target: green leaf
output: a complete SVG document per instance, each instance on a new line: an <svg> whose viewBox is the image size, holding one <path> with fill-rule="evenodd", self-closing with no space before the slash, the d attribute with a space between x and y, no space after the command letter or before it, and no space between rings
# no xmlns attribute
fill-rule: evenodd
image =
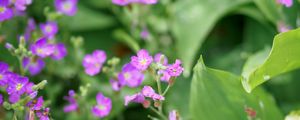
<svg viewBox="0 0 300 120"><path fill-rule="evenodd" d="M136 40L135 40L123 30L118 29L118 31L117 29L114 33L114 35L118 41L119 40L121 42L122 42L128 46L134 51L136 52L140 49L139 45Z"/></svg>
<svg viewBox="0 0 300 120"><path fill-rule="evenodd" d="M282 20L282 16L281 16L279 8L277 2L276 4L276 0L254 0L254 2L257 6L262 12L272 23L276 25L278 21Z"/></svg>
<svg viewBox="0 0 300 120"><path fill-rule="evenodd" d="M245 111L245 107L249 107L255 110L257 114L256 117L257 119L266 120L277 120L284 119L277 107L273 98L267 93L263 89L259 88L254 91L250 94L244 91L242 86L240 82L240 77L232 74L228 72L209 68L204 65L202 57L194 68L194 73L191 85L190 106L190 111L192 119L207 120L221 120L225 118L229 120L247 120L247 115Z"/></svg>
<svg viewBox="0 0 300 120"><path fill-rule="evenodd" d="M101 13L103 12L98 11L94 11L86 7L82 6L78 6L78 11L75 16L69 17L65 17L65 22L70 30L73 31L82 31L91 30L102 29L110 27L114 25L116 21L112 18L114 17Z"/></svg>
<svg viewBox="0 0 300 120"><path fill-rule="evenodd" d="M278 75L294 70L300 68L300 40L300 29L295 29L297 30L293 30L275 36L273 43L272 49L268 56L261 65L256 65L257 67L251 71L243 71L243 77L242 82L244 87L247 92L251 92L255 87Z"/></svg>
<svg viewBox="0 0 300 120"><path fill-rule="evenodd" d="M192 0L183 0L178 2L173 6L174 10L174 21L172 25L173 26L172 30L176 38L176 43L178 51L178 55L184 64L185 70L185 74L189 76L189 74L198 51L206 37L218 20L226 14L234 10L240 6L252 2L249 0Z"/></svg>

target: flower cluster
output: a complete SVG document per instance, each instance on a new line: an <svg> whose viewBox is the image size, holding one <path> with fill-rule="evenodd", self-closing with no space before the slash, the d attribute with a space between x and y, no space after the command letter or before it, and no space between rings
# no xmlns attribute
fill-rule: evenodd
<svg viewBox="0 0 300 120"><path fill-rule="evenodd" d="M117 5L124 6L135 3L142 4L155 4L159 1L155 0L112 0L112 3Z"/></svg>
<svg viewBox="0 0 300 120"><path fill-rule="evenodd" d="M148 101L144 98L149 98L155 101L162 101L166 99L161 95L156 93L155 92L152 87L148 86L144 86L141 92L137 93L133 95L127 96L125 96L125 106L127 106L130 102L141 103L147 108L148 106L149 108L149 101Z"/></svg>
<svg viewBox="0 0 300 120"><path fill-rule="evenodd" d="M100 72L103 65L106 60L106 53L104 51L100 50L96 50L91 54L89 54L85 56L83 61L82 63L85 69L85 71L88 75L93 76L99 73Z"/></svg>
<svg viewBox="0 0 300 120"><path fill-rule="evenodd" d="M291 7L293 4L293 0L277 0L278 3L283 5L287 7Z"/></svg>
<svg viewBox="0 0 300 120"><path fill-rule="evenodd" d="M78 104L75 98L75 91L73 90L69 90L68 96L66 96L63 98L69 102L69 104L64 107L64 112L69 112L76 111L78 108Z"/></svg>

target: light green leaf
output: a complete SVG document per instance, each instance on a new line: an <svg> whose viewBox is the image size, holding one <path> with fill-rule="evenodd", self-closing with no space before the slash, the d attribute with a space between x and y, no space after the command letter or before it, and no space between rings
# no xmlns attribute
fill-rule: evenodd
<svg viewBox="0 0 300 120"><path fill-rule="evenodd" d="M178 51L178 55L184 64L185 70L185 75L189 75L192 66L196 56L197 56L198 51L206 37L218 20L226 14L234 10L239 6L252 2L249 0L193 0L180 0L173 6L174 10L174 21L172 25L173 26L172 30L176 38L176 43Z"/></svg>
<svg viewBox="0 0 300 120"><path fill-rule="evenodd" d="M122 42L128 46L134 51L136 52L140 49L139 45L136 40L135 40L123 30L118 29L118 31L117 29L114 33L114 35L118 41L119 40L121 42Z"/></svg>
<svg viewBox="0 0 300 120"><path fill-rule="evenodd" d="M297 30L293 30L277 35L274 39L272 49L268 56L261 65L256 65L257 67L251 71L247 70L248 71L243 71L243 77L242 82L244 87L247 92L251 92L255 87L278 75L294 70L300 68L300 29L295 29Z"/></svg>
<svg viewBox="0 0 300 120"><path fill-rule="evenodd" d="M65 23L67 23L68 28L72 31L84 31L89 30L102 29L110 27L114 25L115 23L115 21L112 16L106 15L99 11L94 11L86 7L82 6L77 6L79 7L77 12L75 16L65 18Z"/></svg>
<svg viewBox="0 0 300 120"><path fill-rule="evenodd" d="M280 8L278 4L277 5L276 0L254 0L254 2L257 6L262 12L272 23L276 25L281 19L282 21L282 16L281 16L279 8Z"/></svg>
<svg viewBox="0 0 300 120"><path fill-rule="evenodd" d="M263 89L259 88L254 91L250 94L244 91L242 86L239 80L240 77L224 71L209 68L204 65L202 57L194 68L194 73L191 85L190 106L190 111L192 119L203 120L221 120L225 118L229 120L247 120L247 115L245 111L245 107L249 107L255 110L257 114L256 118L263 120L279 120L284 119L277 107L273 98L267 93Z"/></svg>

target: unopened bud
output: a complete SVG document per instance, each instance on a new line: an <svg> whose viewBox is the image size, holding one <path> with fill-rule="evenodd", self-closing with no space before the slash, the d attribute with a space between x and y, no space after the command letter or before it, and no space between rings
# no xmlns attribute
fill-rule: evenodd
<svg viewBox="0 0 300 120"><path fill-rule="evenodd" d="M149 108L151 104L152 103L148 100L146 100L142 103L144 108Z"/></svg>

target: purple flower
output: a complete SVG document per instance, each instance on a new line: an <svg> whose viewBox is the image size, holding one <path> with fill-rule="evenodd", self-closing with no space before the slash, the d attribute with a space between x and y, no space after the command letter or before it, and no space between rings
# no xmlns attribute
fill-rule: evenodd
<svg viewBox="0 0 300 120"><path fill-rule="evenodd" d="M46 108L42 110L38 110L36 113L37 117L41 119L39 120L50 120L49 115L48 117L50 110L50 108Z"/></svg>
<svg viewBox="0 0 300 120"><path fill-rule="evenodd" d="M40 39L35 42L35 43L30 46L30 49L33 54L38 56L42 58L48 57L49 56L53 54L55 49L55 46L51 44L48 43L46 38L40 38Z"/></svg>
<svg viewBox="0 0 300 120"><path fill-rule="evenodd" d="M144 79L144 77L143 73L142 73L130 64L125 64L122 69L122 71L118 74L118 78L121 84L122 85L126 85L130 87L137 87L141 84Z"/></svg>
<svg viewBox="0 0 300 120"><path fill-rule="evenodd" d="M27 106L32 110L41 110L44 102L43 97L42 96L38 98L30 101L27 103Z"/></svg>
<svg viewBox="0 0 300 120"><path fill-rule="evenodd" d="M138 70L142 70L142 71L147 69L152 62L153 60L152 56L150 56L147 50L143 49L139 51L138 50L137 56L132 56L131 59L131 65L132 65L138 69Z"/></svg>
<svg viewBox="0 0 300 120"><path fill-rule="evenodd" d="M4 104L3 103L3 97L1 93L0 95L0 105Z"/></svg>
<svg viewBox="0 0 300 120"><path fill-rule="evenodd" d="M112 3L116 5L125 6L131 3L132 0L112 0Z"/></svg>
<svg viewBox="0 0 300 120"><path fill-rule="evenodd" d="M56 22L51 21L49 22L44 23L46 24L42 24L41 23L40 28L44 36L50 39L54 38L54 37L58 31L58 27Z"/></svg>
<svg viewBox="0 0 300 120"><path fill-rule="evenodd" d="M166 65L168 64L168 60L165 55L161 54L162 53L158 53L154 56L154 60L157 64L158 63L162 62L160 61L162 56L163 58L164 56L163 63L161 64Z"/></svg>
<svg viewBox="0 0 300 120"><path fill-rule="evenodd" d="M154 94L151 98L156 101L162 101L166 99L161 95L157 94Z"/></svg>
<svg viewBox="0 0 300 120"><path fill-rule="evenodd" d="M16 94L13 94L9 95L9 102L13 104L19 101L21 96L22 95Z"/></svg>
<svg viewBox="0 0 300 120"><path fill-rule="evenodd" d="M16 9L20 11L22 11L26 10L27 6L31 4L32 2L32 0L15 0L15 4L14 4Z"/></svg>
<svg viewBox="0 0 300 120"><path fill-rule="evenodd" d="M155 94L156 94L152 87L148 86L144 86L142 90L142 94L146 97L151 97Z"/></svg>
<svg viewBox="0 0 300 120"><path fill-rule="evenodd" d="M8 86L6 90L9 95L15 94L17 95L21 95L26 92L26 86L28 82L29 81L27 77L25 77L17 75L13 75L12 77L11 75L11 79L8 82Z"/></svg>
<svg viewBox="0 0 300 120"><path fill-rule="evenodd" d="M5 48L9 50L13 50L14 49L13 45L9 43L5 43Z"/></svg>
<svg viewBox="0 0 300 120"><path fill-rule="evenodd" d="M36 26L36 24L33 18L30 18L27 23L27 26L25 30L24 37L26 41L29 41L31 39L31 35L34 30L35 30Z"/></svg>
<svg viewBox="0 0 300 120"><path fill-rule="evenodd" d="M131 102L139 103L143 103L145 100L145 98L142 93L138 93L130 96L129 95L125 96L124 100L125 98L125 106L126 106Z"/></svg>
<svg viewBox="0 0 300 120"><path fill-rule="evenodd" d="M167 71L170 76L177 77L183 72L184 68L182 67L181 66L181 61L180 60L176 60L174 64L170 65L167 69Z"/></svg>
<svg viewBox="0 0 300 120"><path fill-rule="evenodd" d="M103 95L102 93L98 93L96 97L97 103L97 105L92 107L92 112L94 116L99 117L101 118L106 116L110 113L112 106L112 104L111 99L104 96Z"/></svg>
<svg viewBox="0 0 300 120"><path fill-rule="evenodd" d="M112 3L117 5L124 6L125 6L132 3L148 4L156 4L157 2L157 0L112 0Z"/></svg>
<svg viewBox="0 0 300 120"><path fill-rule="evenodd" d="M55 60L60 60L64 58L67 54L67 50L64 44L63 43L59 43L55 45L55 49L54 52L50 57Z"/></svg>
<svg viewBox="0 0 300 120"><path fill-rule="evenodd" d="M139 3L146 4L156 4L158 0L139 0Z"/></svg>
<svg viewBox="0 0 300 120"><path fill-rule="evenodd" d="M282 22L280 22L277 24L277 28L280 33L286 32L292 29L291 28L291 27Z"/></svg>
<svg viewBox="0 0 300 120"><path fill-rule="evenodd" d="M111 78L110 82L113 90L116 91L120 91L120 90L123 86L119 81L112 79Z"/></svg>
<svg viewBox="0 0 300 120"><path fill-rule="evenodd" d="M0 5L0 22L11 19L13 16L13 11L10 7L9 9L9 0L1 0Z"/></svg>
<svg viewBox="0 0 300 120"><path fill-rule="evenodd" d="M29 70L30 74L33 76L39 74L45 66L45 64L43 60L44 59L38 58L31 58L25 57L22 62L22 64L24 68Z"/></svg>
<svg viewBox="0 0 300 120"><path fill-rule="evenodd" d="M82 63L85 69L85 71L88 75L93 76L97 74L101 71L102 66L106 59L106 53L104 51L100 50L95 50L92 54L88 54L84 57L83 62L84 63Z"/></svg>
<svg viewBox="0 0 300 120"><path fill-rule="evenodd" d="M169 81L171 77L167 71L166 70L162 70L162 75L160 79L161 79L161 81L165 82L169 82Z"/></svg>
<svg viewBox="0 0 300 120"><path fill-rule="evenodd" d="M175 110L173 110L169 112L169 115L168 120L179 120L177 113Z"/></svg>
<svg viewBox="0 0 300 120"><path fill-rule="evenodd" d="M79 1L75 0L55 0L55 6L56 10L60 13L62 13L66 15L71 16L75 15L77 11L77 2Z"/></svg>
<svg viewBox="0 0 300 120"><path fill-rule="evenodd" d="M69 96L64 96L64 99L68 101L70 103L68 105L64 106L64 112L69 112L76 111L78 109L78 105L76 99L74 98L75 94L74 90L69 90Z"/></svg>
<svg viewBox="0 0 300 120"><path fill-rule="evenodd" d="M5 63L0 61L0 86L5 86L6 85L9 78L10 72L9 73L9 68L8 64Z"/></svg>
<svg viewBox="0 0 300 120"><path fill-rule="evenodd" d="M141 38L145 40L149 38L149 32L147 28L145 27L140 34Z"/></svg>
<svg viewBox="0 0 300 120"><path fill-rule="evenodd" d="M278 3L286 6L287 7L291 7L293 4L293 0L277 0Z"/></svg>

